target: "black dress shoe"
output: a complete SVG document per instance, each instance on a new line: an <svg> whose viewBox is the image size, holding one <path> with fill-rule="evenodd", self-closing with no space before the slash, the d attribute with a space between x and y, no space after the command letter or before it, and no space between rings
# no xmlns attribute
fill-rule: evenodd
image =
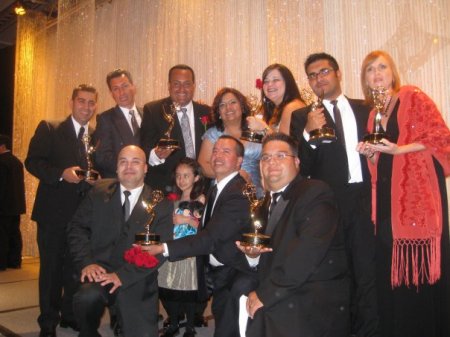
<svg viewBox="0 0 450 337"><path fill-rule="evenodd" d="M194 328L186 327L186 330L184 334L183 333L183 337L195 337L196 333L196 332Z"/></svg>
<svg viewBox="0 0 450 337"><path fill-rule="evenodd" d="M63 319L62 319L59 324L61 328L70 328L74 330L75 331L79 332L80 330L79 326L78 325L75 321L67 321Z"/></svg>
<svg viewBox="0 0 450 337"><path fill-rule="evenodd" d="M179 334L179 330L178 326L174 327L175 326L169 326L161 336L162 337L171 337L175 336Z"/></svg>
<svg viewBox="0 0 450 337"><path fill-rule="evenodd" d="M55 329L47 330L42 330L42 328L39 334L39 337L56 337L56 333Z"/></svg>

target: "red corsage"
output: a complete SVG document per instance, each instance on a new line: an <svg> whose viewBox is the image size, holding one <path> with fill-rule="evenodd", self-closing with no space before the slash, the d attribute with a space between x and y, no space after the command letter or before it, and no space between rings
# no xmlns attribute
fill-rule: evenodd
<svg viewBox="0 0 450 337"><path fill-rule="evenodd" d="M263 87L263 82L259 77L257 80L256 78L256 82L255 85L257 89L262 89Z"/></svg>
<svg viewBox="0 0 450 337"><path fill-rule="evenodd" d="M175 201L179 199L179 195L177 193L171 192L170 194L169 192L166 198L170 201Z"/></svg>
<svg viewBox="0 0 450 337"><path fill-rule="evenodd" d="M202 115L200 119L202 124L203 124L205 130L206 132L207 126L209 123L209 116L207 115Z"/></svg>
<svg viewBox="0 0 450 337"><path fill-rule="evenodd" d="M136 265L138 267L148 268L152 268L158 265L159 262L158 259L151 255L143 251L142 250L140 246L135 246L125 251L124 256L125 261L128 263Z"/></svg>

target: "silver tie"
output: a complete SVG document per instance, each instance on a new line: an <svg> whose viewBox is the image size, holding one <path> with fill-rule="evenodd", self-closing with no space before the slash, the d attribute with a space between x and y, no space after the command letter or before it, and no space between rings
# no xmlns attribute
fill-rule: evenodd
<svg viewBox="0 0 450 337"><path fill-rule="evenodd" d="M188 116L187 115L187 109L185 108L181 108L181 110L183 114L181 120L181 125L183 137L185 145L185 148L186 156L195 159L196 157L193 141L191 133L191 130Z"/></svg>

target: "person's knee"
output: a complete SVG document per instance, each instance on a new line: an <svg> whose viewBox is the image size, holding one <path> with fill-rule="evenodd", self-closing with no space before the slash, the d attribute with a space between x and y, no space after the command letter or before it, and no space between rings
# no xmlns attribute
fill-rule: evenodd
<svg viewBox="0 0 450 337"><path fill-rule="evenodd" d="M85 283L87 284L82 284L74 296L73 301L74 308L79 307L87 308L95 306L105 306L107 302L105 298L100 285L93 283Z"/></svg>

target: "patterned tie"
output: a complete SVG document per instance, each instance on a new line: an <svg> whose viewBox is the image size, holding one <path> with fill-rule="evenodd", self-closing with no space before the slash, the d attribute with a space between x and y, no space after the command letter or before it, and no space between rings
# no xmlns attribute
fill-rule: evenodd
<svg viewBox="0 0 450 337"><path fill-rule="evenodd" d="M129 114L131 118L132 130L134 135L136 135L139 130L139 126L136 119L135 115L134 110L129 110Z"/></svg>
<svg viewBox="0 0 450 337"><path fill-rule="evenodd" d="M207 224L210 219L212 212L213 205L217 195L218 190L217 187L217 183L212 189L207 201L205 214L203 224L203 225L205 228Z"/></svg>
<svg viewBox="0 0 450 337"><path fill-rule="evenodd" d="M188 116L187 115L187 109L185 108L181 108L181 110L183 114L181 120L181 125L183 137L185 145L185 148L186 156L191 158L195 160L196 156L194 148L190 125Z"/></svg>
<svg viewBox="0 0 450 337"><path fill-rule="evenodd" d="M125 223L129 219L131 211L130 210L130 202L129 197L131 194L131 192L126 190L123 192L125 196L125 200L123 206L122 205L124 216Z"/></svg>

